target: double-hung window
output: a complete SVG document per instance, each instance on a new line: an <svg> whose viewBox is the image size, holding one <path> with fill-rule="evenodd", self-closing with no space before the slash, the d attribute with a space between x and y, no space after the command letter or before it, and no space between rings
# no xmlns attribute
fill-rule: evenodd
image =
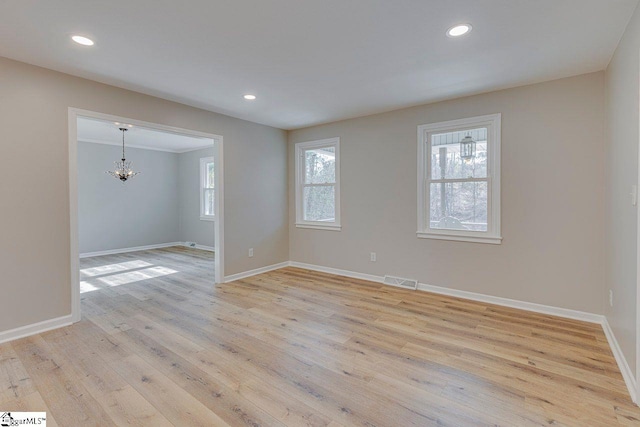
<svg viewBox="0 0 640 427"><path fill-rule="evenodd" d="M334 230L340 230L340 138L332 138L323 140L299 143L295 145L296 187L296 227L311 228Z"/></svg>
<svg viewBox="0 0 640 427"><path fill-rule="evenodd" d="M214 220L215 216L215 166L214 157L200 158L200 220Z"/></svg>
<svg viewBox="0 0 640 427"><path fill-rule="evenodd" d="M501 114L483 116L418 126L418 237L499 244L502 240L500 228L500 144Z"/></svg>

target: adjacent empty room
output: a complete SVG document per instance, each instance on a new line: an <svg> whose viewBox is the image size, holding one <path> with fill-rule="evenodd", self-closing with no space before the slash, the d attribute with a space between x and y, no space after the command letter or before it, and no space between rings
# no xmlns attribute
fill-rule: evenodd
<svg viewBox="0 0 640 427"><path fill-rule="evenodd" d="M191 136L141 127L125 122L109 121L79 116L77 120L78 248L80 261L79 288L86 300L93 291L113 292L107 288L136 283L142 286L150 279L173 280L181 273L197 264L211 284L215 283L215 143L213 139ZM179 263L174 260L159 261L153 257L169 252L183 255Z"/></svg>

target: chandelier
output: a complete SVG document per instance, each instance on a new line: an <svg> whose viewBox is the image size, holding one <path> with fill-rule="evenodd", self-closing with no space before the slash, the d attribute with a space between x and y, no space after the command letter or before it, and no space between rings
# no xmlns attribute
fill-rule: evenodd
<svg viewBox="0 0 640 427"><path fill-rule="evenodd" d="M139 172L134 172L131 167L132 163L131 161L126 161L125 156L125 143L124 138L125 132L129 129L125 128L119 128L120 131L122 131L122 157L121 161L114 162L116 166L115 171L107 171L108 174L118 179L123 183L139 174Z"/></svg>

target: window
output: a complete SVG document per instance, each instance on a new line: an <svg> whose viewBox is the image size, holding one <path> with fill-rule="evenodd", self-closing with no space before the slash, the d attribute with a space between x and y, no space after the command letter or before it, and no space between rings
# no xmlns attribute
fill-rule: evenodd
<svg viewBox="0 0 640 427"><path fill-rule="evenodd" d="M299 143L295 145L296 165L296 227L336 230L340 230L340 184L339 138L333 138L324 140Z"/></svg>
<svg viewBox="0 0 640 427"><path fill-rule="evenodd" d="M486 243L500 244L502 239L500 232L500 144L501 114L490 115L418 126L418 237Z"/></svg>
<svg viewBox="0 0 640 427"><path fill-rule="evenodd" d="M214 220L215 216L215 168L214 157L200 158L200 220Z"/></svg>

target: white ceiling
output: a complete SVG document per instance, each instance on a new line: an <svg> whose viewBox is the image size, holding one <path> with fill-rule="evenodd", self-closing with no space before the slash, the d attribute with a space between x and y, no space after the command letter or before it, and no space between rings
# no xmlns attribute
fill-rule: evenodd
<svg viewBox="0 0 640 427"><path fill-rule="evenodd" d="M0 5L0 56L3 56L276 127L290 129L476 93L605 69L638 0L209 0L169 1L147 0L1 0ZM444 35L447 28L461 22L471 22L474 31L461 39L450 39ZM75 45L69 38L74 33L94 38L96 45L90 48ZM242 98L248 92L259 98L251 103Z"/></svg>
<svg viewBox="0 0 640 427"><path fill-rule="evenodd" d="M125 125L128 129L125 135L125 146L130 147L179 153L205 148L213 147L213 140L204 138L193 137L149 129L135 126L131 127ZM122 133L119 129L123 124L117 125L113 122L85 118L79 117L77 124L77 133L79 141L122 146Z"/></svg>

